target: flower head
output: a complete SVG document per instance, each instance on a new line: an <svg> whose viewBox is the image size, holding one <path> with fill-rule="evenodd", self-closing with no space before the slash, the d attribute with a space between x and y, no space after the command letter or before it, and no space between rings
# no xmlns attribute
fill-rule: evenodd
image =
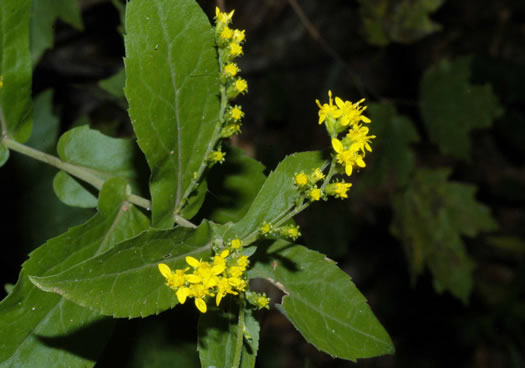
<svg viewBox="0 0 525 368"><path fill-rule="evenodd" d="M308 196L311 201L319 201L322 195L322 190L319 188L313 188L308 192Z"/></svg>
<svg viewBox="0 0 525 368"><path fill-rule="evenodd" d="M332 138L332 144L333 148L336 153L336 158L337 162L344 165L346 175L351 176L354 166L365 167L366 165L363 160L363 156L357 152L358 147L353 146L349 149L345 149L342 142L336 138Z"/></svg>
<svg viewBox="0 0 525 368"><path fill-rule="evenodd" d="M237 43L231 43L229 49L229 50L231 57L235 58L236 57L242 55L243 51L242 46Z"/></svg>
<svg viewBox="0 0 525 368"><path fill-rule="evenodd" d="M238 249L242 247L242 241L238 238L234 238L230 243L232 249Z"/></svg>
<svg viewBox="0 0 525 368"><path fill-rule="evenodd" d="M211 151L208 157L208 160L212 165L216 163L223 163L225 159L225 156L226 154L220 150L215 150L217 151Z"/></svg>
<svg viewBox="0 0 525 368"><path fill-rule="evenodd" d="M341 120L340 122L342 126L353 125L357 125L361 121L370 124L371 120L365 116L362 115L363 111L366 110L366 106L359 106L365 100L363 99L355 103L351 103L350 101L344 101L336 96L335 101L341 115Z"/></svg>
<svg viewBox="0 0 525 368"><path fill-rule="evenodd" d="M333 105L332 94L332 93L329 89L328 93L329 97L329 102L327 105L326 103L321 105L320 101L318 100L315 101L319 108L319 113L318 111L319 119L319 124L322 124L328 117L336 118L340 117L342 114L342 110L338 109L336 105Z"/></svg>
<svg viewBox="0 0 525 368"><path fill-rule="evenodd" d="M308 177L305 173L301 172L301 173L296 174L294 179L295 183L298 187L303 187L307 185L308 183Z"/></svg>
<svg viewBox="0 0 525 368"><path fill-rule="evenodd" d="M220 10L217 6L216 9L216 18L217 22L223 24L227 25L231 20L234 13L234 11L233 9L230 13L222 12Z"/></svg>
<svg viewBox="0 0 525 368"><path fill-rule="evenodd" d="M238 93L246 93L248 88L248 85L246 80L241 78L238 78L235 82L235 88Z"/></svg>
<svg viewBox="0 0 525 368"><path fill-rule="evenodd" d="M335 182L337 183L333 183L329 184L326 188L326 192L329 194L342 199L348 198L348 197L347 193L350 188L352 185L351 183L339 182Z"/></svg>

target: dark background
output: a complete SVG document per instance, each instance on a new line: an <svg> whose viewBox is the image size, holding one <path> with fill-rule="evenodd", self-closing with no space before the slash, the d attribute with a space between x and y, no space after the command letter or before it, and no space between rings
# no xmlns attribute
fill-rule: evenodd
<svg viewBox="0 0 525 368"><path fill-rule="evenodd" d="M283 0L225 1L226 9L235 9L234 26L246 29L245 55L239 61L243 76L249 81L249 94L239 99L246 113L243 133L232 141L272 170L285 155L298 151L328 148L327 134L317 124L316 98L326 102L328 88L344 99L394 103L398 112L411 118L422 140L411 146L416 156L416 167L453 167L452 179L477 186L476 200L489 207L500 229L492 233L463 239L476 266L473 291L466 305L446 291L440 294L433 289L433 276L427 271L411 283L410 262L405 256L401 242L391 234L393 187L387 183L362 189L344 202L334 200L311 207L296 219L304 234L301 242L328 255L350 274L393 339L397 354L352 363L333 359L311 347L276 309L260 313L261 337L258 367L525 367L525 269L524 265L525 185L525 2L516 0L493 1L483 0L446 1L430 18L442 26L441 30L409 42L391 42L380 47L369 43L363 30L359 2L345 0L322 1L307 0L298 2L309 22L310 33L292 6L296 2ZM55 47L45 53L35 69L33 84L34 96L50 88L54 90L54 105L62 133L82 121L112 136L128 136L132 134L125 103L101 89L97 83L122 69L124 52L119 13L110 1L82 0L81 5L85 30L79 31L60 21L56 22ZM472 56L472 84L490 83L505 112L490 127L472 133L472 160L465 162L442 155L437 147L431 143L423 125L418 104L422 74L433 63L466 55ZM15 284L20 266L30 250L92 215L91 210L67 208L54 199L43 201L42 197L53 196L49 179L55 171L12 154L13 159L1 170L3 194L17 201L4 201L4 214L12 214L4 223L4 254L1 258L2 282ZM159 346L181 366L194 365L197 312L185 305L153 319L121 321L98 366L149 367ZM489 235L512 237L518 243L514 249L500 249L486 240ZM206 13L213 17L215 2L199 1ZM358 175L352 177L355 187L360 182ZM374 170L373 160L365 170ZM46 180L29 179L36 175ZM312 30L321 36L315 40Z"/></svg>

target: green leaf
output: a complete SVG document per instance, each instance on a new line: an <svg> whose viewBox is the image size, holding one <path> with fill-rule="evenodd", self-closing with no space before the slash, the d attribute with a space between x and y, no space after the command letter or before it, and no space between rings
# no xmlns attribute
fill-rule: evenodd
<svg viewBox="0 0 525 368"><path fill-rule="evenodd" d="M488 208L475 200L476 186L446 180L450 173L448 169L431 170L421 169L416 174L406 190L396 195L393 202L394 216L391 228L393 234L401 240L411 267L413 281L427 266L434 277L434 286L438 292L447 290L467 304L473 285L472 273L474 268L474 262L468 254L461 235L473 237L482 232L495 230L498 226L492 217Z"/></svg>
<svg viewBox="0 0 525 368"><path fill-rule="evenodd" d="M29 22L31 11L31 0L1 0L0 5L0 76L3 86L0 90L0 119L2 134L10 136L22 143L28 140L31 134L32 116L31 84L32 80L31 59L29 49ZM5 146L0 153L0 162L6 160Z"/></svg>
<svg viewBox="0 0 525 368"><path fill-rule="evenodd" d="M410 43L414 42L428 35L441 29L440 25L432 21L429 17L431 13L436 11L445 2L442 0L360 0L360 12L363 22L364 29L368 42L374 45L380 46L384 46L391 42Z"/></svg>
<svg viewBox="0 0 525 368"><path fill-rule="evenodd" d="M32 0L31 33L31 50L33 65L37 63L46 49L52 47L54 36L54 23L59 18L63 21L71 25L79 30L83 29L81 14L78 4L78 0Z"/></svg>
<svg viewBox="0 0 525 368"><path fill-rule="evenodd" d="M432 142L438 145L443 154L466 160L470 159L470 132L475 129L489 127L495 119L502 115L503 111L498 100L489 84L481 85L473 85L469 82L471 74L471 57L462 57L450 62L445 60L428 68L423 75L420 88L421 92L420 103L420 108L424 123Z"/></svg>
<svg viewBox="0 0 525 368"><path fill-rule="evenodd" d="M225 239L229 239L237 237L241 238L245 238L250 234L255 233L260 226L265 222L271 223L276 221L291 210L295 205L300 194L294 183L294 175L302 171L306 173L310 173L316 168L321 167L324 163L318 151L308 152L296 153L285 158L268 177L253 202L250 208L243 219L230 228L225 235Z"/></svg>
<svg viewBox="0 0 525 368"><path fill-rule="evenodd" d="M415 157L410 145L411 143L419 142L419 136L412 121L407 117L402 115L398 115L394 106L390 104L370 104L367 110L372 122L369 126L370 134L376 136L372 143L373 152L370 154L371 162L367 165L372 168L368 170L364 170L357 181L356 189L365 190L382 186L390 187L392 191L406 184L414 168Z"/></svg>
<svg viewBox="0 0 525 368"><path fill-rule="evenodd" d="M152 172L150 183L153 225L159 228L168 228L173 225L175 216L185 204L186 199L194 188L194 174L205 167L207 158L219 129L219 103L218 64L213 31L206 16L194 0L163 1L157 0L135 0L128 3L126 13L125 61L126 73L125 93L129 104L129 112L139 144L145 155Z"/></svg>
<svg viewBox="0 0 525 368"><path fill-rule="evenodd" d="M249 271L249 278L265 278L282 290L286 294L279 309L294 325L307 341L323 351L335 357L352 360L394 353L394 348L390 338L370 309L365 298L356 287L348 275L322 254L308 249L302 246L280 240L272 243L263 254L260 250L256 256L255 265Z"/></svg>
<svg viewBox="0 0 525 368"><path fill-rule="evenodd" d="M187 267L185 256L207 259L211 254L209 226L206 222L196 229L178 227L171 230L162 231L151 229L134 238L122 243L105 253L73 267L64 272L45 277L31 277L31 281L43 290L60 294L67 299L105 315L132 318L153 315L174 307L178 302L174 291L165 285L165 280L158 270L158 263L165 263L173 270Z"/></svg>
<svg viewBox="0 0 525 368"><path fill-rule="evenodd" d="M53 181L53 188L56 194L61 201L68 206L86 208L92 208L97 206L97 198L72 177L63 171L59 171Z"/></svg>
<svg viewBox="0 0 525 368"><path fill-rule="evenodd" d="M135 193L142 193L139 184L139 178L141 155L133 139L113 138L105 135L84 125L70 130L63 134L60 139L57 148L59 157L65 162L86 168L94 175L102 181L115 176L119 176L127 179ZM77 205L84 207L94 203L91 194L78 183L72 183L72 178L59 173L55 179L54 186L57 196L65 203L69 205Z"/></svg>
<svg viewBox="0 0 525 368"><path fill-rule="evenodd" d="M125 97L124 93L124 89L126 77L124 67L115 74L110 77L100 81L99 86L113 96L119 99L124 99Z"/></svg>
<svg viewBox="0 0 525 368"><path fill-rule="evenodd" d="M202 367L232 367L235 359L237 337L239 317L239 305L231 297L227 297L221 304L221 308L211 308L207 313L200 316L198 328L199 335L198 346L199 355ZM258 348L259 332L259 324L254 317L251 309L244 308L244 318L245 332L243 332L243 341L240 367L245 368L253 368L255 365L255 360Z"/></svg>
<svg viewBox="0 0 525 368"><path fill-rule="evenodd" d="M116 178L107 182L101 191L99 203L99 213L85 224L71 229L66 233L50 240L30 254L30 258L25 262L19 279L12 293L0 303L0 367L30 367L34 368L61 367L92 367L104 344L111 330L111 322L94 312L67 301L56 294L43 292L35 287L28 279L28 275L44 276L62 272L69 268L109 249L118 242L136 235L148 226L148 219L127 202L127 185L123 179Z"/></svg>
<svg viewBox="0 0 525 368"><path fill-rule="evenodd" d="M264 183L266 177L264 174L264 166L258 161L248 156L240 149L236 147L228 145L223 147L227 158L224 164L214 166L207 178L210 190L214 194L207 197L202 210L202 216L213 221L218 223L237 222L246 214L257 194Z"/></svg>

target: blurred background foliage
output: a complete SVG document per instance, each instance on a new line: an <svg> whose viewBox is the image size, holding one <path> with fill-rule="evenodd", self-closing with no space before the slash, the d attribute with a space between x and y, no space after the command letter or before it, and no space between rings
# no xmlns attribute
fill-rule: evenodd
<svg viewBox="0 0 525 368"><path fill-rule="evenodd" d="M304 234L301 242L328 255L350 274L393 339L397 354L353 363L332 359L306 343L284 316L274 310L257 315L262 325L258 367L524 367L525 363L525 52L525 3L520 0L337 0L323 2L313 0L199 1L205 12L213 16L215 6L235 10L234 27L247 29L245 55L239 62L251 92L241 100L247 116L242 134L232 142L271 169L286 155L298 151L329 148L328 136L317 123L316 97L325 102L329 88L338 96L355 101L366 97L372 132L376 136L366 169L354 176L350 199L314 205L296 219ZM116 139L133 135L122 90L124 84L122 22L124 2L105 0L33 0L32 47L34 70L35 125L30 145L55 154L59 135L72 128L86 125ZM1 259L2 279L8 291L29 251L48 239L89 218L94 212L88 188L73 187L66 177L56 182L61 199L67 202L67 190L85 191L85 201L74 208L63 204L52 191L56 170L15 154L0 172L5 213L10 215L3 227L6 251ZM116 331L98 366L140 367L199 366L195 349L197 317L193 309L181 306L158 317L118 322ZM220 192L221 175L233 171L226 166L212 171L208 190L211 203L227 203ZM236 183L241 199L248 183ZM93 139L101 145L106 138L93 133ZM127 141L121 140L124 150L133 155ZM276 290L268 290L277 302L280 296Z"/></svg>

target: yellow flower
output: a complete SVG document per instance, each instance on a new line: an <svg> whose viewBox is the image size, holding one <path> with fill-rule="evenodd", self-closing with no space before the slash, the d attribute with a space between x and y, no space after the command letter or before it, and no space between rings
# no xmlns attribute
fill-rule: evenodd
<svg viewBox="0 0 525 368"><path fill-rule="evenodd" d="M241 30L235 29L233 32L233 40L239 44L243 42L245 39L245 30Z"/></svg>
<svg viewBox="0 0 525 368"><path fill-rule="evenodd" d="M244 272L248 266L249 264L249 258L246 256L242 256L237 259L236 263L243 271Z"/></svg>
<svg viewBox="0 0 525 368"><path fill-rule="evenodd" d="M331 194L337 198L342 198L340 199L348 198L347 193L350 188L352 185L351 183L339 182L335 183L333 183L329 184L326 188L327 193Z"/></svg>
<svg viewBox="0 0 525 368"><path fill-rule="evenodd" d="M360 167L365 167L366 165L364 161L362 156L358 154L356 150L345 150L342 142L335 138L332 138L332 145L334 150L337 154L336 156L337 162L345 166L345 171L346 175L350 176L353 170L353 166L356 165Z"/></svg>
<svg viewBox="0 0 525 368"><path fill-rule="evenodd" d="M234 63L228 63L224 68L224 74L228 77L234 77L239 71L239 70L238 66Z"/></svg>
<svg viewBox="0 0 525 368"><path fill-rule="evenodd" d="M212 295L208 288L201 284L195 284L190 286L192 294L192 295L195 299L195 305L200 312L202 313L206 313L207 309L207 307L206 303L204 299L206 296Z"/></svg>
<svg viewBox="0 0 525 368"><path fill-rule="evenodd" d="M308 183L308 176L302 172L295 175L295 184L300 187L306 186Z"/></svg>
<svg viewBox="0 0 525 368"><path fill-rule="evenodd" d="M226 25L222 31L219 36L220 39L227 40L232 39L234 34L232 30L228 27Z"/></svg>
<svg viewBox="0 0 525 368"><path fill-rule="evenodd" d="M233 121L238 121L244 117L244 112L242 111L240 106L236 105L229 110L229 114L230 116Z"/></svg>
<svg viewBox="0 0 525 368"><path fill-rule="evenodd" d="M219 150L215 151L213 151L209 153L208 159L212 165L218 162L219 163L223 163L225 159L225 153Z"/></svg>
<svg viewBox="0 0 525 368"><path fill-rule="evenodd" d="M248 86L248 85L245 79L239 78L235 81L235 88L239 93L243 93L247 92Z"/></svg>
<svg viewBox="0 0 525 368"><path fill-rule="evenodd" d="M326 104L321 105L320 101L316 99L316 103L320 109L318 113L319 117L319 124L321 124L329 117L337 118L341 116L342 115L342 111L338 109L336 105L333 105L332 94L331 90L328 91L329 99L329 104L324 103Z"/></svg>
<svg viewBox="0 0 525 368"><path fill-rule="evenodd" d="M320 168L316 168L312 174L311 177L312 182L315 183L319 181L320 180L324 179L325 175L324 174L321 170Z"/></svg>
<svg viewBox="0 0 525 368"><path fill-rule="evenodd" d="M178 300L180 304L184 304L187 298L188 297L192 295L192 292L190 288L186 287L181 287L177 290L176 295Z"/></svg>
<svg viewBox="0 0 525 368"><path fill-rule="evenodd" d="M320 200L322 194L322 190L318 188L314 188L308 192L308 195L312 201L316 201Z"/></svg>
<svg viewBox="0 0 525 368"><path fill-rule="evenodd" d="M184 272L189 269L187 268L183 270L179 269L174 272L165 264L158 264L159 271L166 279L166 285L173 289L176 289L185 284L185 276Z"/></svg>
<svg viewBox="0 0 525 368"><path fill-rule="evenodd" d="M294 240L294 241L301 236L301 234L298 226L290 225L281 228L280 231L281 236Z"/></svg>
<svg viewBox="0 0 525 368"><path fill-rule="evenodd" d="M263 295L259 295L256 299L255 302L256 306L260 309L267 308L265 309L269 309L269 298Z"/></svg>
<svg viewBox="0 0 525 368"><path fill-rule="evenodd" d="M266 221L259 229L260 233L264 235L268 235L272 231L272 227L270 223L266 223Z"/></svg>
<svg viewBox="0 0 525 368"><path fill-rule="evenodd" d="M357 125L361 121L370 124L371 120L365 116L362 115L363 111L366 110L366 106L359 106L366 99L361 99L361 100L353 104L349 101L344 101L337 97L336 96L335 101L337 106L342 117L340 122L342 126L353 125Z"/></svg>
<svg viewBox="0 0 525 368"><path fill-rule="evenodd" d="M231 240L231 248L233 249L237 249L241 248L242 244L241 240L238 238Z"/></svg>
<svg viewBox="0 0 525 368"><path fill-rule="evenodd" d="M349 131L345 137L352 142L350 150L360 150L365 154L365 149L372 153L372 149L369 143L373 139L377 137L374 135L368 136L369 131L368 127L360 126L353 126Z"/></svg>
<svg viewBox="0 0 525 368"><path fill-rule="evenodd" d="M224 12L224 13L220 11L220 10L217 6L216 9L216 18L218 22L224 24L228 24L231 20L234 13L234 10L233 10L229 13Z"/></svg>
<svg viewBox="0 0 525 368"><path fill-rule="evenodd" d="M232 57L236 57L242 54L243 52L242 46L241 46L237 43L231 43L230 48L230 54Z"/></svg>
<svg viewBox="0 0 525 368"><path fill-rule="evenodd" d="M240 133L241 131L241 125L237 123L232 123L224 126L221 131L221 138L228 138L235 134Z"/></svg>

